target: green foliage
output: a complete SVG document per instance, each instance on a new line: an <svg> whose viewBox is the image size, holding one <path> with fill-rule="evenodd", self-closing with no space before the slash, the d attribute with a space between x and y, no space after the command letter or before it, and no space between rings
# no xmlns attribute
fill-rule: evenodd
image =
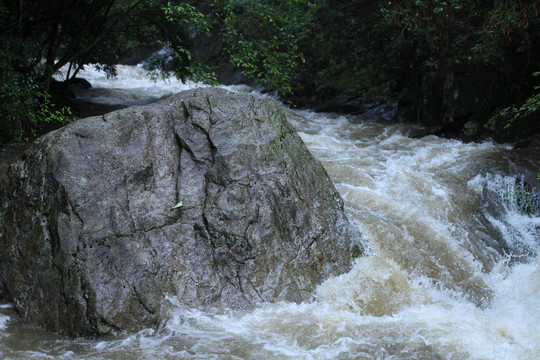
<svg viewBox="0 0 540 360"><path fill-rule="evenodd" d="M161 76L167 76L167 71L171 70L175 73L176 77L184 81L189 80L217 85L217 75L209 67L199 60L193 50L193 45L189 36L183 36L182 41L177 41L171 51L163 54L165 56L156 56L153 60L155 65L160 62L162 63L154 68L159 70ZM207 15L200 11L194 6L188 3L178 3L168 2L166 6L162 8L168 23L178 25L184 28L189 28L193 34L199 34L210 35L212 27L211 22Z"/></svg>
<svg viewBox="0 0 540 360"><path fill-rule="evenodd" d="M506 125L503 127L506 129L510 127L514 121L531 115L535 113L540 113L540 86L535 86L534 88L536 92L528 98L525 101L522 105L518 108L514 106L507 107L500 111L500 115L507 120ZM540 77L540 72L535 72L532 76Z"/></svg>
<svg viewBox="0 0 540 360"><path fill-rule="evenodd" d="M540 215L540 192L537 187L527 187L522 185L517 187L511 191L503 192L502 197L503 201L511 208L516 210L523 215L534 216Z"/></svg>
<svg viewBox="0 0 540 360"><path fill-rule="evenodd" d="M381 13L393 36L392 46L396 46L400 49L415 47L415 51L422 57L422 63L431 68L434 62L426 60L441 59L450 60L449 63L475 62L507 68L511 66L512 55L532 52L531 37L536 35L533 25L538 23L538 0L523 1L519 0L483 2L464 0L395 0L383 3L380 8Z"/></svg>
<svg viewBox="0 0 540 360"><path fill-rule="evenodd" d="M385 65L383 71L395 84L395 93L405 93L407 97L403 104L410 107L404 114L418 121L441 123L444 118L450 131L469 121L487 122L485 127L502 134L499 130L500 121L489 120L490 115L496 112L510 123L535 112L540 107L538 92L533 86L534 79L529 75L540 69L540 29L540 0L507 0L483 1L461 0L391 0L381 2L380 13L388 36L381 63ZM505 108L500 114L497 109Z"/></svg>
<svg viewBox="0 0 540 360"><path fill-rule="evenodd" d="M377 2L361 2L353 0L342 1L330 0L317 0L312 8L312 16L307 28L309 36L304 38L299 44L299 48L305 56L305 62L301 76L301 82L294 91L307 97L319 96L323 98L329 98L343 96L362 96L364 92L381 83L382 79L381 65L377 56L385 39L378 24Z"/></svg>
<svg viewBox="0 0 540 360"><path fill-rule="evenodd" d="M300 71L304 58L298 44L309 39L309 25L315 5L307 0L274 1L236 0L177 1L155 0L84 0L74 1L52 0L45 2L38 0L5 0L0 7L0 35L3 46L0 52L0 63L2 67L0 95L4 101L2 105L2 124L5 137L22 140L38 132L40 125L54 121L62 123L69 114L67 110L55 110L48 95L53 75L64 69L63 77L66 81L74 78L83 67L91 64L109 76L116 76L115 65L125 53L149 44L160 44L165 48L148 63L153 76L168 77L172 72L182 80L188 79L216 84L216 73L195 50L194 41L205 36L218 37L217 54L236 66L247 76L283 94L292 93L292 82Z"/></svg>
<svg viewBox="0 0 540 360"><path fill-rule="evenodd" d="M208 35L210 34L211 25L207 18L203 13L198 10L193 6L187 3L174 4L170 2L168 2L166 7L163 8L165 16L168 21L174 21L182 23L187 26L193 26L196 30L201 31Z"/></svg>
<svg viewBox="0 0 540 360"><path fill-rule="evenodd" d="M26 47L27 44L23 43L16 44L8 39L4 39L4 46L0 48L0 67L2 70L0 73L0 124L3 126L0 129L0 137L9 140L14 139L19 142L25 137L24 123L28 109L35 109L39 104L36 95L39 89L36 78L33 76L20 73L13 65L14 62L27 60L20 58L20 47Z"/></svg>
<svg viewBox="0 0 540 360"><path fill-rule="evenodd" d="M186 2L169 2L163 10L169 22L190 27L192 38L203 36L218 36L220 41L215 57L225 57L227 61L240 69L246 76L284 94L292 91L291 83L304 59L297 43L307 36L306 31L313 5L308 0L278 1L233 0L195 1L196 7ZM183 43L173 49L175 54L176 69L188 70L185 74L187 78L214 83L217 76L198 57L193 51L191 43Z"/></svg>
<svg viewBox="0 0 540 360"><path fill-rule="evenodd" d="M9 130L7 138L14 143L20 143L27 142L32 138L38 136L39 132L46 124L65 125L73 121L72 110L68 107L57 108L50 100L50 95L46 93L40 93L35 91L27 94L31 96L24 104L21 104L24 109L19 109L20 113L10 118L9 115L5 120L12 125ZM24 127L16 122L21 119L28 119L27 123ZM23 110L27 113L22 113Z"/></svg>
<svg viewBox="0 0 540 360"><path fill-rule="evenodd" d="M284 1L256 0L234 0L232 1L221 1L222 8L220 14L222 25L220 34L225 45L225 50L229 57L231 62L241 68L247 76L259 82L269 85L283 93L292 93L291 82L295 76L295 72L304 61L303 55L299 48L298 44L308 36L307 29L314 6L311 2L304 0Z"/></svg>
<svg viewBox="0 0 540 360"><path fill-rule="evenodd" d="M380 7L380 12L391 37L387 47L387 61L390 65L394 75L398 77L423 73L427 71L445 69L448 64L456 64L465 62L471 59L470 49L475 43L475 39L471 35L482 21L482 12L485 6L482 2L455 0L398 0L385 2ZM397 54L401 54L401 58L396 58Z"/></svg>
<svg viewBox="0 0 540 360"><path fill-rule="evenodd" d="M11 38L2 33L3 46L0 50L0 97L0 138L17 143L25 142L36 136L39 130L44 124L54 122L64 124L70 121L71 112L69 108L56 109L50 101L50 95L43 92L40 86L40 76L42 72L41 64L28 54L35 52L37 45L33 39L25 40ZM4 16L8 10L4 8L0 8L0 13Z"/></svg>
<svg viewBox="0 0 540 360"><path fill-rule="evenodd" d="M119 15L134 8L140 1L116 1L111 0L70 2L59 0L44 1L32 0L21 1L7 0L0 5L0 66L2 70L0 74L0 136L9 141L21 142L37 134L44 124L56 121L62 123L70 115L68 109L57 109L50 103L49 90L53 75L62 67L69 64L69 68L65 76L66 80L74 77L85 64L92 63L109 75L115 75L114 65L118 59L118 52L124 49L120 40L126 36L116 31L131 18Z"/></svg>
<svg viewBox="0 0 540 360"><path fill-rule="evenodd" d="M540 216L540 189L537 184L532 184L525 181L523 176L520 180L516 179L514 184L507 184L506 191L501 194L501 199L509 208L522 214L523 215L527 215L531 217L536 216ZM540 183L540 171L538 171L536 175L536 180Z"/></svg>
<svg viewBox="0 0 540 360"><path fill-rule="evenodd" d="M30 131L34 137L37 136L37 131L45 124L55 122L61 125L65 125L73 121L71 109L68 107L57 108L51 101L49 93L43 93L41 96L39 106L35 109L28 109L28 116L32 124Z"/></svg>
<svg viewBox="0 0 540 360"><path fill-rule="evenodd" d="M501 65L511 59L510 55L526 53L531 51L532 41L532 37L535 36L535 23L538 24L538 1L499 1L493 8L485 12L483 18L482 28L477 30L477 34L481 36L482 41L477 43L472 49L472 53L486 64L496 63Z"/></svg>

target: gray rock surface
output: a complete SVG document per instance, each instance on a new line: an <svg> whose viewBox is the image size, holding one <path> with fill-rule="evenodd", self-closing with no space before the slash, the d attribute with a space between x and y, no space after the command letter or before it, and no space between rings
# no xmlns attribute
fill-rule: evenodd
<svg viewBox="0 0 540 360"><path fill-rule="evenodd" d="M351 265L351 259L362 252L358 234L345 217L341 198L320 163L313 158L287 121L279 105L274 101L216 88L189 90L152 105L124 109L102 116L83 119L39 138L25 153L22 161L12 164L0 187L0 295L11 301L24 319L70 335L112 334L155 326L165 319L165 297L173 296L188 307L245 308L257 303L284 300L300 302L310 298L315 286L327 277L347 271Z"/></svg>

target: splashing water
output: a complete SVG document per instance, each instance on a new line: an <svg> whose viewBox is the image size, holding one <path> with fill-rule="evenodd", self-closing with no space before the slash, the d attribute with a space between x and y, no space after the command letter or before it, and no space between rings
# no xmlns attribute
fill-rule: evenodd
<svg viewBox="0 0 540 360"><path fill-rule="evenodd" d="M540 219L534 214L524 214L504 200L503 195L516 178L506 173L503 155L509 147L489 143L473 144L431 136L415 139L408 137L409 126L392 124L381 120L313 113L308 111L287 111L290 120L315 156L321 160L345 201L348 216L364 232L368 254L358 260L350 272L329 280L319 286L311 302L300 304L289 303L263 304L249 312L210 313L184 307L175 297L165 300L170 319L159 329L149 329L115 340L66 339L22 324L10 309L0 309L0 354L2 358L71 359L437 359L536 359L540 351L540 264L536 257L540 247ZM101 101L100 91L110 91L105 97L126 95L110 88L127 89L128 97L143 103L196 84L154 83L142 76L141 67L120 67L120 74L126 79L112 80L89 79L96 89L84 95Z"/></svg>
<svg viewBox="0 0 540 360"><path fill-rule="evenodd" d="M98 104L127 106L142 105L154 102L158 100L182 91L207 85L190 81L184 82L178 80L172 76L166 79L159 78L154 80L148 71L140 64L135 66L117 65L117 76L109 79L105 73L97 70L92 64L85 66L85 70L79 72L78 77L86 79L93 85L89 90L81 89L76 89L74 95L80 100ZM56 80L61 80L68 67L66 66L55 75ZM239 85L231 87L237 90L249 91L247 86Z"/></svg>

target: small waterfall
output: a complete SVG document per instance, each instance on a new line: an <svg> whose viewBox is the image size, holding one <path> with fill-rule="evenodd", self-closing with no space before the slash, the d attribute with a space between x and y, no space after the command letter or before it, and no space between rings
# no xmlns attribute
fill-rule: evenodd
<svg viewBox="0 0 540 360"><path fill-rule="evenodd" d="M492 229L493 238L498 240L499 250L516 261L526 262L535 257L540 247L540 190L526 183L523 176L508 176L488 173L484 175L478 175L468 182L468 187L477 193L481 197L483 205L482 214L489 223Z"/></svg>

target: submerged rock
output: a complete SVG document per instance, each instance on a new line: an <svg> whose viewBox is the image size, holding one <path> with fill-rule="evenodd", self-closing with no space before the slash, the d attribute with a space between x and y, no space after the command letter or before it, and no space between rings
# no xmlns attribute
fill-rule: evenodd
<svg viewBox="0 0 540 360"><path fill-rule="evenodd" d="M300 302L310 298L313 290L324 278L347 271L351 265L351 258L361 253L360 237L344 216L342 200L320 163L313 158L287 121L279 105L273 101L213 88L187 91L152 105L124 109L103 116L84 119L39 138L24 155L23 160L12 165L0 188L0 295L11 301L24 319L70 335L110 334L155 326L164 320L164 298L170 295L189 307L246 308L256 303L283 300Z"/></svg>

